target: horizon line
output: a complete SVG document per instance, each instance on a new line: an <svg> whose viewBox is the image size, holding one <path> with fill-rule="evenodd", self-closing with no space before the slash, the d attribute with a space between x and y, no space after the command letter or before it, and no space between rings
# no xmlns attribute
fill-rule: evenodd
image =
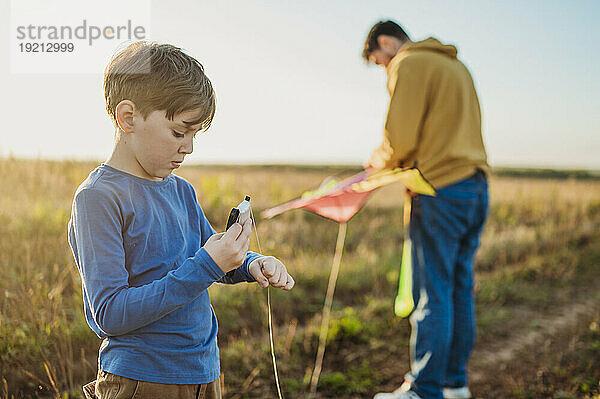
<svg viewBox="0 0 600 399"><path fill-rule="evenodd" d="M361 163L325 162L304 161L290 162L274 162L270 161L260 162L242 162L238 161L222 162L207 162L189 161L189 163L182 164L182 166L195 167L304 167L311 168L324 167L338 169L362 169L363 167ZM594 168L576 167L537 165L533 164L495 165L489 164L491 170L501 170L510 171L527 170L569 172L587 172L593 175L600 175L600 168ZM100 164L105 161L95 158L74 158L28 157L10 155L0 155L0 161L13 160L38 161L51 162L77 162L82 163L91 162Z"/></svg>

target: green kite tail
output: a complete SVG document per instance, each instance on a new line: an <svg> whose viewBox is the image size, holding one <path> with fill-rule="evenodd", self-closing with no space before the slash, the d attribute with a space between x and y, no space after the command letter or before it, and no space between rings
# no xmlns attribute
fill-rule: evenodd
<svg viewBox="0 0 600 399"><path fill-rule="evenodd" d="M407 194L404 206L403 224L404 230L404 238L398 293L395 302L395 314L400 317L406 318L411 314L414 307L413 294L413 276L412 253L412 243L410 238L409 229L412 200L411 196ZM414 193L433 196L436 195L435 189L424 178L418 168L414 167L409 169L396 169L391 172L397 180L402 178L402 181L407 188ZM390 174L390 172L386 172L386 179Z"/></svg>
<svg viewBox="0 0 600 399"><path fill-rule="evenodd" d="M410 315L414 307L412 291L413 280L412 275L412 243L407 233L404 240L402 258L398 292L395 302L395 314L400 317L405 318Z"/></svg>
<svg viewBox="0 0 600 399"><path fill-rule="evenodd" d="M395 302L395 314L400 317L406 318L410 315L414 307L414 304L412 292L413 281L412 264L412 243L410 238L409 229L412 200L411 195L406 195L403 212L404 239L398 292Z"/></svg>

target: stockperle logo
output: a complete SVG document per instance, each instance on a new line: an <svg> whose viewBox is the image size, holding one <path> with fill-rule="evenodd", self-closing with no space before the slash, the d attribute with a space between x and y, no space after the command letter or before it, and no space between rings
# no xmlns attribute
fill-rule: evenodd
<svg viewBox="0 0 600 399"><path fill-rule="evenodd" d="M151 7L150 0L102 0L92 1L70 0L10 0L10 61L12 73L101 73L108 61L115 52L133 42L141 40L150 40L150 23Z"/></svg>

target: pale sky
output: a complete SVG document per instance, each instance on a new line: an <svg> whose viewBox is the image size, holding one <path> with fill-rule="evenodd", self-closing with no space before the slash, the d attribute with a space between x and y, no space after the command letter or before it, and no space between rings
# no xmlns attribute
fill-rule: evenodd
<svg viewBox="0 0 600 399"><path fill-rule="evenodd" d="M600 169L600 85L596 78L599 62L600 29L596 22L600 14L600 2L591 0L484 1L316 0L290 1L276 0L192 1L151 1L151 23L149 39L181 46L201 62L217 93L217 112L211 129L196 139L194 153L185 160L191 163L308 163L361 164L381 140L383 122L388 100L383 69L363 63L360 55L367 31L379 19L394 19L404 27L414 41L433 36L457 46L460 56L473 74L482 107L484 137L491 165ZM112 148L113 128L105 110L101 76L107 60L97 66L97 74L13 74L9 66L9 0L0 0L0 50L3 54L0 69L2 128L0 132L0 156L106 160Z"/></svg>

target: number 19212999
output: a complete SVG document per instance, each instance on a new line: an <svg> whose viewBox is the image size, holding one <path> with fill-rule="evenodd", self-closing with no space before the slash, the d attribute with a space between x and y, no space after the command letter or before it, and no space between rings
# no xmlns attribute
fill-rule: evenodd
<svg viewBox="0 0 600 399"><path fill-rule="evenodd" d="M68 43L50 42L44 43L32 42L34 43L27 42L23 43L19 43L19 47L21 52L34 53L70 52L74 52L74 44L70 42Z"/></svg>

